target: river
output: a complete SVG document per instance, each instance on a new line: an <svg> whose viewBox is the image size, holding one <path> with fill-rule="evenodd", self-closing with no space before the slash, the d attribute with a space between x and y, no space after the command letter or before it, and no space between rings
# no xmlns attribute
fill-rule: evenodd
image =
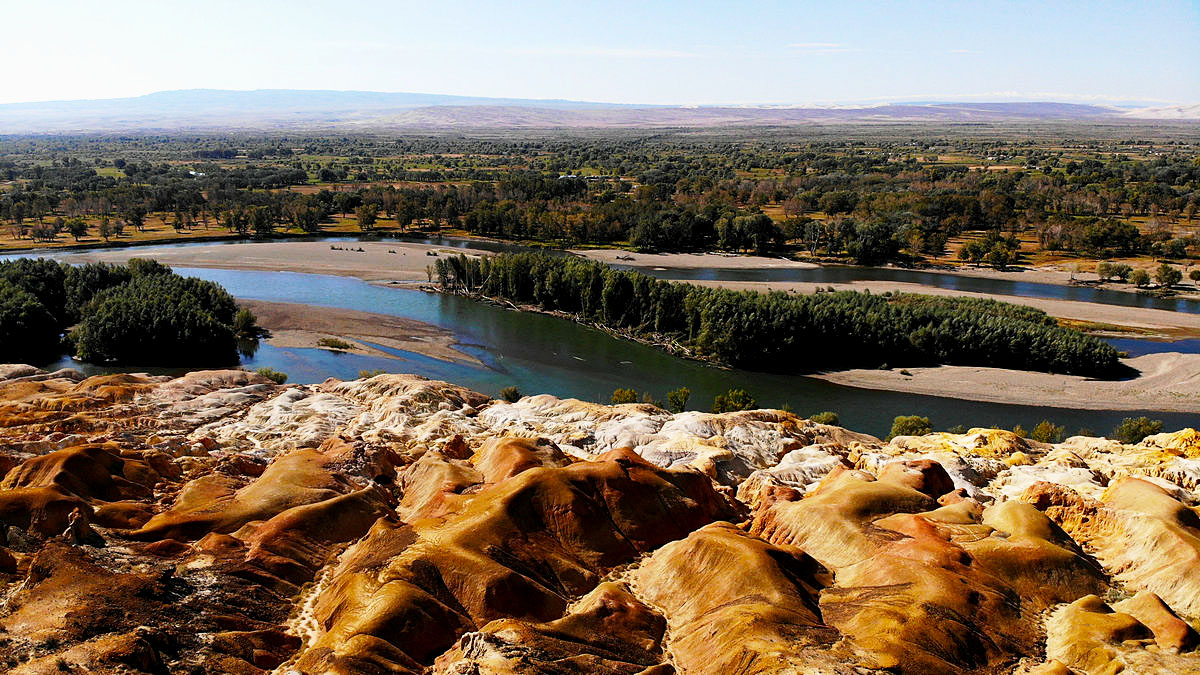
<svg viewBox="0 0 1200 675"><path fill-rule="evenodd" d="M763 407L787 406L802 415L828 410L838 412L842 426L879 435L886 434L896 415L918 414L930 417L937 429L956 425L1013 427L1016 423L1030 428L1044 418L1065 426L1071 433L1083 427L1102 434L1115 426L1122 418L1142 414L1163 420L1169 428L1197 425L1197 416L1175 413L1084 410L990 403L841 386L812 378L720 369L668 355L656 349L612 337L600 331L547 315L517 312L457 297L375 285L353 278L322 275L177 267L176 272L218 282L239 298L330 306L402 316L437 325L455 334L462 350L478 358L483 365L452 362L380 347L404 360L332 352L316 349L283 349L264 344L242 363L248 368L269 367L287 372L292 382L318 382L328 377L351 379L361 370L382 369L392 372L409 372L453 382L494 395L504 386L514 385L526 393L548 393L605 402L615 388L630 387L664 400L667 391L684 385L692 391L690 407L706 410L715 395L733 387L749 390ZM90 373L110 371L64 358L50 367L76 367Z"/></svg>

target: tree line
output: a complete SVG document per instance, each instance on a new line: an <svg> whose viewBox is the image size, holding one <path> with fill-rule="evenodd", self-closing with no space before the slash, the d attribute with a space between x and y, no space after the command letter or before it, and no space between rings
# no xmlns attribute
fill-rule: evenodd
<svg viewBox="0 0 1200 675"><path fill-rule="evenodd" d="M942 364L983 366L1096 376L1112 376L1120 367L1117 350L1102 341L1058 324L1037 309L984 299L862 293L847 291L799 295L709 288L660 280L632 271L617 270L587 259L536 254L504 254L477 258L462 256L439 258L434 268L442 290L487 296L561 312L659 344L677 344L699 357L747 369L776 372L809 372L844 368Z"/></svg>

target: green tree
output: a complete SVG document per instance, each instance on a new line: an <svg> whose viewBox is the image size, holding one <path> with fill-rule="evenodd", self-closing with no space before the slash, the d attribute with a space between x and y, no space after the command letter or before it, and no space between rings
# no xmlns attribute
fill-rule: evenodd
<svg viewBox="0 0 1200 675"><path fill-rule="evenodd" d="M88 228L86 221L83 218L76 217L68 219L65 223L66 231L77 241L87 234Z"/></svg>
<svg viewBox="0 0 1200 675"><path fill-rule="evenodd" d="M808 418L810 422L827 425L835 426L839 426L839 417L835 412L829 411L825 411L813 415Z"/></svg>
<svg viewBox="0 0 1200 675"><path fill-rule="evenodd" d="M1167 263L1162 263L1156 270L1154 276L1156 282L1163 288L1168 288L1180 282L1183 277L1182 272Z"/></svg>
<svg viewBox="0 0 1200 675"><path fill-rule="evenodd" d="M1063 440L1065 433L1065 427L1054 424L1046 419L1037 424L1033 429L1029 437L1033 440L1045 443L1058 443Z"/></svg>
<svg viewBox="0 0 1200 675"><path fill-rule="evenodd" d="M0 277L0 351L8 362L31 362L37 364L55 356L60 352L59 324L52 313L30 292Z"/></svg>
<svg viewBox="0 0 1200 675"><path fill-rule="evenodd" d="M91 362L148 365L175 365L202 366L238 363L237 340L231 324L237 311L236 302L223 288L211 282L181 277L167 273L136 275L129 281L96 294L83 313L83 318L70 335L80 359Z"/></svg>
<svg viewBox="0 0 1200 675"><path fill-rule="evenodd" d="M687 387L680 387L680 388L667 392L667 400L669 409L673 412L680 413L685 410L691 393Z"/></svg>
<svg viewBox="0 0 1200 675"><path fill-rule="evenodd" d="M1200 285L1200 268L1193 269L1188 273L1188 278L1198 285Z"/></svg>
<svg viewBox="0 0 1200 675"><path fill-rule="evenodd" d="M1150 281L1150 277L1149 273L1141 269L1134 269L1129 276L1129 281L1139 287L1144 287L1148 285Z"/></svg>
<svg viewBox="0 0 1200 675"><path fill-rule="evenodd" d="M712 409L712 413L721 413L756 409L758 406L757 401L746 391L742 389L731 389L723 394L719 394L715 397Z"/></svg>
<svg viewBox="0 0 1200 675"><path fill-rule="evenodd" d="M894 418L893 425L889 434L887 440L900 436L921 436L926 435L932 432L931 420L927 417L913 415L911 416L898 416Z"/></svg>
<svg viewBox="0 0 1200 675"><path fill-rule="evenodd" d="M1126 444L1135 444L1139 443L1148 436L1161 433L1163 429L1163 422L1159 420L1151 420L1145 416L1134 418L1125 418L1113 431L1109 437Z"/></svg>
<svg viewBox="0 0 1200 675"><path fill-rule="evenodd" d="M232 327L236 337L240 339L257 339L265 334L265 330L258 326L256 318L251 310L244 308L240 308L234 316Z"/></svg>
<svg viewBox="0 0 1200 675"><path fill-rule="evenodd" d="M135 206L125 211L123 218L126 223L139 232L144 230L146 212L144 208L140 206Z"/></svg>
<svg viewBox="0 0 1200 675"><path fill-rule="evenodd" d="M355 212L358 224L363 231L367 231L373 229L378 219L378 206L374 204L364 204L355 209Z"/></svg>
<svg viewBox="0 0 1200 675"><path fill-rule="evenodd" d="M510 403L514 403L520 400L523 396L520 390L515 386L508 386L501 389L499 393L500 398L505 401Z"/></svg>
<svg viewBox="0 0 1200 675"><path fill-rule="evenodd" d="M638 394L635 390L626 388L617 388L612 394L610 398L610 404L623 404L634 403L638 401Z"/></svg>

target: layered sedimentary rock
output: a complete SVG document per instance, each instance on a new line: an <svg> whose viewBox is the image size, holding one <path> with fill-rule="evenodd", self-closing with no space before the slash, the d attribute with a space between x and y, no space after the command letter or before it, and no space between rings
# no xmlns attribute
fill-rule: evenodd
<svg viewBox="0 0 1200 675"><path fill-rule="evenodd" d="M771 410L672 414L645 403L609 406L540 394L510 404L448 383L401 375L287 387L243 371L203 371L176 378L130 374L88 377L69 370L49 373L25 366L0 366L0 667L12 672L374 673L795 673L1200 672L1200 514L1195 511L1200 435L1191 430L1153 436L1135 446L1079 436L1058 444L1036 443L996 429L881 440Z"/></svg>

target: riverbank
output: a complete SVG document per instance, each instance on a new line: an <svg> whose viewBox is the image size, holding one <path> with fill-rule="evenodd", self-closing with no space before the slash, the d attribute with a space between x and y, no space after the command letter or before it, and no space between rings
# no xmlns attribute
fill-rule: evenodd
<svg viewBox="0 0 1200 675"><path fill-rule="evenodd" d="M976 401L1099 410L1157 410L1170 412L1193 413L1200 411L1200 354L1159 353L1122 361L1141 374L1129 380L1105 381L1082 377L978 367L948 366L886 370L850 370L819 374L813 377L837 384L861 388L949 397ZM1053 411L1047 410L1047 417L1053 421Z"/></svg>
<svg viewBox="0 0 1200 675"><path fill-rule="evenodd" d="M313 305L249 300L239 300L239 304L255 313L259 325L272 332L267 344L283 348L328 348L318 343L323 339L336 339L349 343L349 347L338 351L397 359L395 355L373 347L371 343L394 349L417 353L446 361L479 364L477 359L454 348L456 341L453 333L429 324L404 317Z"/></svg>
<svg viewBox="0 0 1200 675"><path fill-rule="evenodd" d="M570 249L572 254L613 265L625 265L650 268L717 269L817 269L820 265L783 258L712 252L702 253L638 253L615 249Z"/></svg>
<svg viewBox="0 0 1200 675"><path fill-rule="evenodd" d="M649 254L607 249L572 249L571 253L606 263L653 269L660 268L692 269L699 268L722 269L814 269L822 266L810 262L774 257L766 257L713 252L697 254L669 253ZM1084 286L1111 291L1138 293L1140 289L1129 283L1102 282L1094 272L1075 272L1062 265L1043 267L1027 267L1015 266L1002 270L987 267L939 265L910 268L884 267L879 269L901 269L914 272L928 272L974 278L1066 286ZM1177 284L1175 298L1200 298L1200 288L1188 280ZM1175 266L1186 272L1188 267Z"/></svg>
<svg viewBox="0 0 1200 675"><path fill-rule="evenodd" d="M381 281L427 282L437 255L486 255L484 249L450 248L420 243L396 241L364 242L348 240L339 242L281 242L273 241L228 243L147 250L135 247L117 249L62 253L54 257L72 264L91 262L122 263L133 257L150 257L171 266L294 272L356 277L370 282Z"/></svg>

